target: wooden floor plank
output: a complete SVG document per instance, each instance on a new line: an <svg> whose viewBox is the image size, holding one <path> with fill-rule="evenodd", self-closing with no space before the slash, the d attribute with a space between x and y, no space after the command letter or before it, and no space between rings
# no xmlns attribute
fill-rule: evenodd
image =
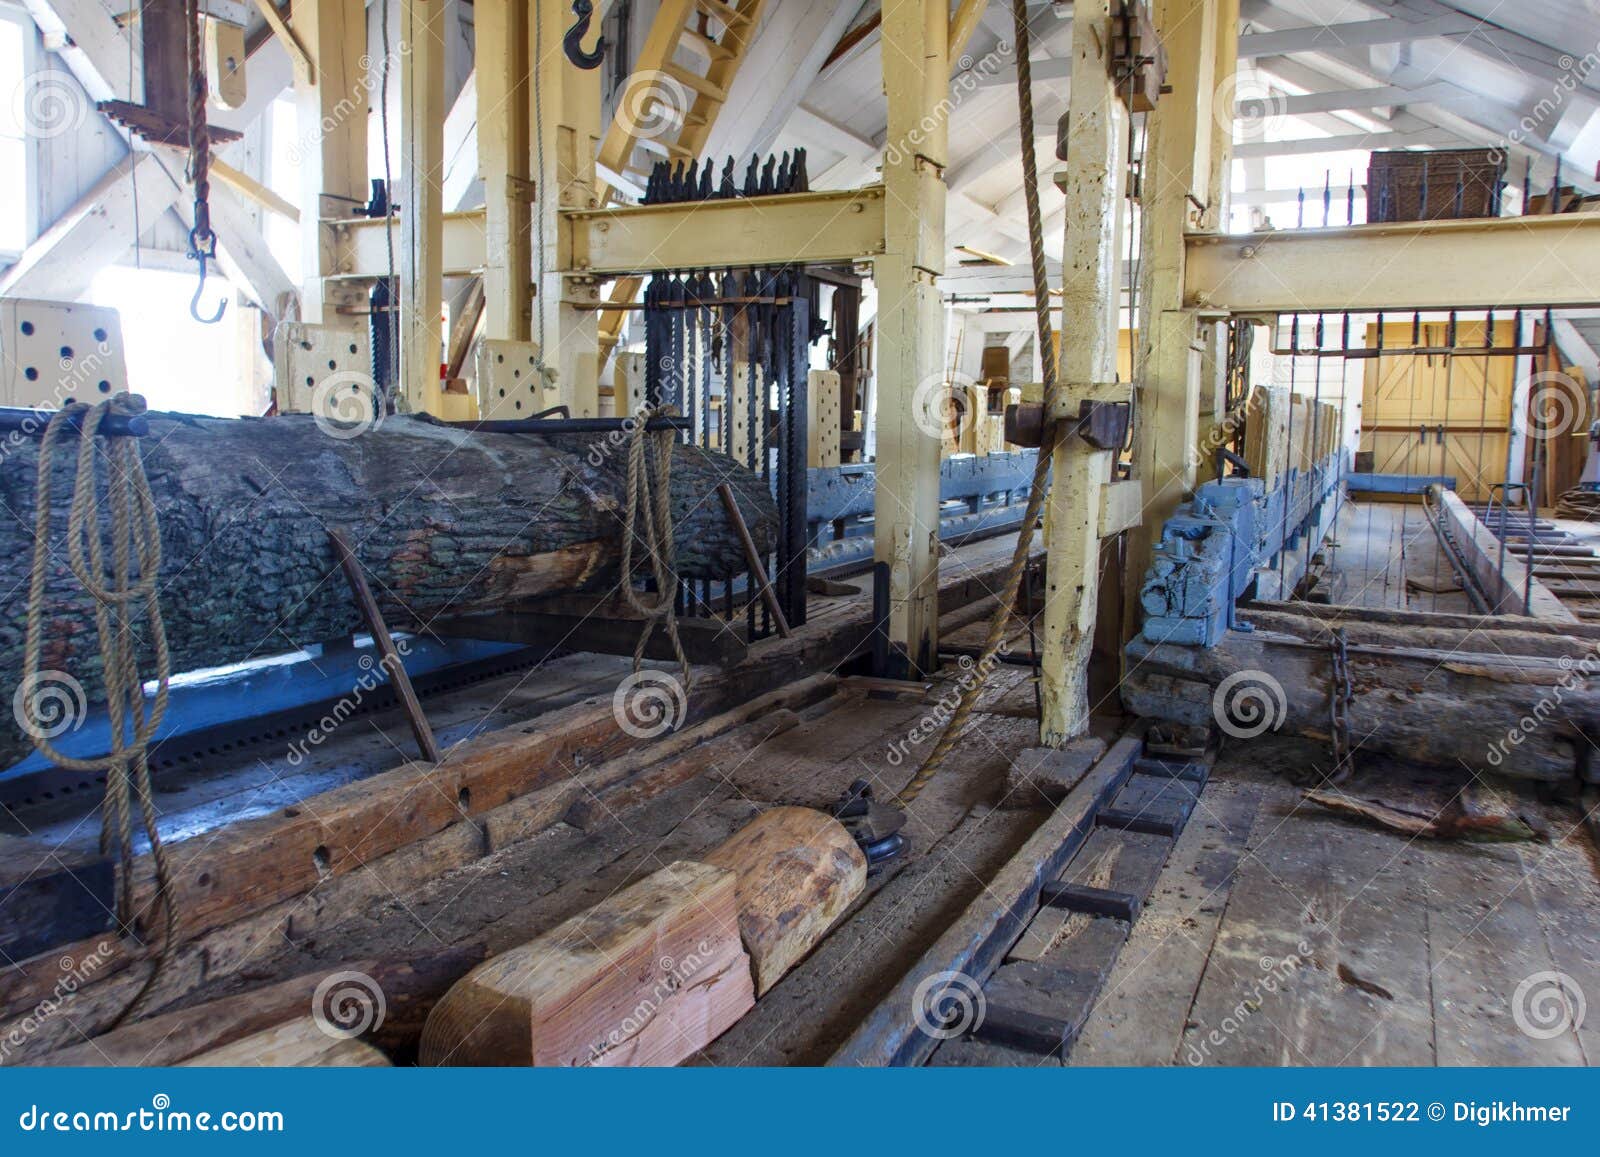
<svg viewBox="0 0 1600 1157"><path fill-rule="evenodd" d="M1515 1009L1518 988L1525 980L1559 970L1550 950L1530 874L1543 849L1449 845L1439 847L1431 859L1428 893L1432 982L1440 1064L1453 1065L1571 1065L1585 1063L1580 1038L1570 1031L1545 1040L1521 1030Z"/></svg>
<svg viewBox="0 0 1600 1157"><path fill-rule="evenodd" d="M1285 785L1274 789L1275 807L1264 810L1252 832L1250 851L1241 863L1221 932L1197 994L1180 1056L1191 1063L1242 1065L1432 1064L1433 1059L1425 900L1417 879L1420 856L1407 858L1403 839L1283 805L1299 795Z"/></svg>
<svg viewBox="0 0 1600 1157"><path fill-rule="evenodd" d="M1230 893L1235 870L1255 818L1262 794L1258 787L1214 781L1178 841L1172 855L1067 1063L1071 1065L1165 1065L1173 1062Z"/></svg>

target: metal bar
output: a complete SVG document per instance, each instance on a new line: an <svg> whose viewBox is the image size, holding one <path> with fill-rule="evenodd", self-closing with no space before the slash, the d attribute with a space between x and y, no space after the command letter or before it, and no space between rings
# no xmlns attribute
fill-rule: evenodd
<svg viewBox="0 0 1600 1157"><path fill-rule="evenodd" d="M387 671L424 758L433 763L439 763L442 757L434 735L359 562L345 538L337 530L327 529L328 539L344 573L369 631L380 652L382 666Z"/></svg>
<svg viewBox="0 0 1600 1157"><path fill-rule="evenodd" d="M740 538L749 566L763 602L771 614L781 637L789 639L792 635L791 629L769 581L757 547L743 518L729 484L725 482L718 485L717 490L730 520Z"/></svg>
<svg viewBox="0 0 1600 1157"><path fill-rule="evenodd" d="M42 437L48 424L59 414L67 413L66 423L73 433L81 432L83 419L89 409L60 411L17 407L0 407L0 432L15 432L31 437ZM149 433L148 420L143 414L129 415L112 410L104 415L97 429L97 435L143 437Z"/></svg>

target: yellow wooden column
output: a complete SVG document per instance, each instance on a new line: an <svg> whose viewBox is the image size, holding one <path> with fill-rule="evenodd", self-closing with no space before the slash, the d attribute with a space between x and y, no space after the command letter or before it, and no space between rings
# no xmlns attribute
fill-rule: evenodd
<svg viewBox="0 0 1600 1157"><path fill-rule="evenodd" d="M1149 116L1147 158L1143 174L1139 342L1134 352L1137 393L1134 471L1143 488L1143 525L1129 533L1124 597L1126 629L1136 630L1140 615L1138 594L1163 525L1195 483L1203 355L1207 344L1206 319L1183 304L1184 233L1204 226L1215 177L1213 170L1216 106L1230 104L1232 86L1219 102L1216 57L1222 20L1237 33L1238 0L1156 0L1155 22L1168 56L1168 91ZM1231 124L1232 109L1225 106L1221 116Z"/></svg>
<svg viewBox="0 0 1600 1157"><path fill-rule="evenodd" d="M605 69L581 70L567 61L561 40L572 19L570 3L559 0L537 0L532 30L534 66L530 88L535 180L538 184L540 211L535 225L542 235L544 275L534 290L532 339L541 345L541 359L557 373L555 393L559 401L569 406L572 417L599 416L597 306L599 302L598 284L591 276L550 272L558 267L559 210L597 207L595 159L600 137L600 82ZM534 238L536 269L541 240Z"/></svg>
<svg viewBox="0 0 1600 1157"><path fill-rule="evenodd" d="M944 407L944 320L936 279L943 270L947 125L942 107L948 90L949 4L943 0L887 0L882 16L882 60L889 118L883 170L887 202L885 253L874 264L878 295L877 358L875 560L890 567L890 641L916 672L936 665L940 438Z"/></svg>
<svg viewBox="0 0 1600 1157"><path fill-rule="evenodd" d="M443 225L443 143L446 6L431 0L402 0L400 25L401 131L399 186L395 196L401 207L399 334L400 360L398 405L404 411L439 413L441 408L440 364L442 359Z"/></svg>
<svg viewBox="0 0 1600 1157"><path fill-rule="evenodd" d="M493 340L528 341L533 294L532 168L530 74L530 13L526 0L477 0L474 19L479 169L485 188L484 336Z"/></svg>
<svg viewBox="0 0 1600 1157"><path fill-rule="evenodd" d="M293 15L293 27L312 64L308 72L296 74L298 136L294 146L300 166L301 196L300 203L303 264L302 319L314 323L334 323L336 308L365 309L365 288L327 279L338 272L333 233L318 222L351 216L352 202L365 203L368 197L367 150L368 97L372 81L362 63L367 48L364 0L300 0Z"/></svg>
<svg viewBox="0 0 1600 1157"><path fill-rule="evenodd" d="M1064 188L1067 208L1062 281L1061 344L1055 417L1076 418L1082 401L1126 401L1129 387L1116 383L1125 192L1128 114L1116 91L1108 54L1111 43L1111 0L1079 0L1074 9L1068 158ZM1074 434L1058 443L1052 462L1052 485L1046 518L1047 584L1041 643L1042 746L1057 746L1085 735L1089 722L1087 665L1093 640L1098 594L1102 491L1109 481L1114 451L1098 449Z"/></svg>

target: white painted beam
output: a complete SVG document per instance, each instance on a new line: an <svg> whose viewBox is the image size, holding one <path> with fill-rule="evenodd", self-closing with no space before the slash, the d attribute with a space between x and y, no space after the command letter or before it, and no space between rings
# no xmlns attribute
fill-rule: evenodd
<svg viewBox="0 0 1600 1157"><path fill-rule="evenodd" d="M1439 37L1464 35L1472 32L1482 23L1474 17L1458 14L1417 21L1389 18L1329 25L1319 25L1242 35L1239 40L1239 59L1369 47Z"/></svg>

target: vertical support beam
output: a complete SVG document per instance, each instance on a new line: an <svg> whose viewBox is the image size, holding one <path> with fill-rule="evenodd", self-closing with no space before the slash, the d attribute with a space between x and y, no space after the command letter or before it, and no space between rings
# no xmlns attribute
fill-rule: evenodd
<svg viewBox="0 0 1600 1157"><path fill-rule="evenodd" d="M443 143L446 6L433 0L401 0L401 186L397 199L401 205L402 261L399 310L399 408L412 413L441 412L439 368L442 360L443 226Z"/></svg>
<svg viewBox="0 0 1600 1157"><path fill-rule="evenodd" d="M1218 99L1213 99L1210 125L1209 174L1202 228L1222 233L1228 228L1232 189L1233 149L1233 118L1225 112L1218 114ZM1208 320L1203 327L1205 346L1202 362L1198 431L1208 431L1225 409L1227 332L1224 323ZM1214 27L1213 74L1220 92L1234 93L1240 86L1226 82L1238 72L1239 0L1218 0ZM1208 478L1213 474L1208 460L1200 460L1198 467Z"/></svg>
<svg viewBox="0 0 1600 1157"><path fill-rule="evenodd" d="M310 323L329 324L337 307L364 308L364 293L355 287L324 280L337 272L335 243L331 231L318 225L321 220L349 216L352 201L366 202L367 194L367 144L369 80L362 63L367 45L364 0L297 0L293 15L294 28L316 66L310 79L296 77L301 186L301 232L303 255L302 317Z"/></svg>
<svg viewBox="0 0 1600 1157"><path fill-rule="evenodd" d="M533 304L533 340L541 345L541 357L557 374L556 386L559 402L568 406L573 418L599 415L598 301L598 284L593 278L548 272L556 263L561 208L597 208L595 159L600 137L600 79L604 70L580 70L567 61L561 40L571 19L570 5L560 0L538 0L534 33L532 107L540 214L535 226L543 232L544 270Z"/></svg>
<svg viewBox="0 0 1600 1157"><path fill-rule="evenodd" d="M1117 96L1109 59L1112 0L1079 0L1074 7L1068 161L1066 165L1066 228L1063 261L1061 332L1056 418L1075 416L1083 400L1121 401L1127 387L1116 387L1128 120L1126 109ZM1099 588L1101 492L1109 480L1114 452L1096 449L1074 434L1058 443L1052 461L1052 485L1046 517L1047 583L1041 643L1042 746L1057 746L1086 734L1089 725L1088 662L1093 642Z"/></svg>
<svg viewBox="0 0 1600 1157"><path fill-rule="evenodd" d="M495 340L528 341L533 296L532 263L531 104L529 86L531 38L530 10L525 0L478 0L475 11L478 166L486 190L486 243L484 337Z"/></svg>
<svg viewBox="0 0 1600 1157"><path fill-rule="evenodd" d="M879 298L876 433L875 559L890 568L889 640L915 672L933 667L937 650L937 570L941 400L943 388L943 312L935 280L943 269L947 126L941 106L948 88L949 7L945 0L897 0L885 5L882 27L884 79L888 110L887 147L883 168L887 207L885 254L874 265Z"/></svg>
<svg viewBox="0 0 1600 1157"><path fill-rule="evenodd" d="M182 0L141 0L139 7L139 27L143 65L144 105L164 118L181 124L187 122L189 98L187 79L187 37Z"/></svg>
<svg viewBox="0 0 1600 1157"><path fill-rule="evenodd" d="M1136 630L1139 623L1139 590L1162 527L1195 481L1204 337L1199 313L1183 308L1184 232L1201 227L1212 183L1213 111L1218 81L1215 70L1219 18L1230 8L1232 26L1237 27L1237 0L1156 0L1155 22L1167 51L1169 88L1148 118L1148 161L1144 168L1139 340L1135 355L1135 379L1138 395L1135 411L1134 472L1143 485L1143 525L1129 532L1124 596L1126 630Z"/></svg>

